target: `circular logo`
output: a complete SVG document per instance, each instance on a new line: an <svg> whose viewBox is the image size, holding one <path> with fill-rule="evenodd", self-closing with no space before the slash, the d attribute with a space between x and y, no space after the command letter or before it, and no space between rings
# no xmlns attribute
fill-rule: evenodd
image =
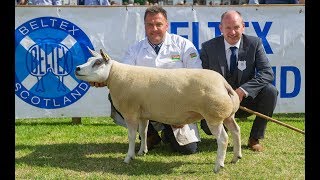
<svg viewBox="0 0 320 180"><path fill-rule="evenodd" d="M80 99L86 93L90 87L86 82L77 79L74 74L75 67L86 62L91 55L87 48L93 49L93 45L85 33L77 26L69 21L55 17L39 17L26 22L15 29L15 94L23 101L35 107L47 109L55 109L68 106Z"/></svg>

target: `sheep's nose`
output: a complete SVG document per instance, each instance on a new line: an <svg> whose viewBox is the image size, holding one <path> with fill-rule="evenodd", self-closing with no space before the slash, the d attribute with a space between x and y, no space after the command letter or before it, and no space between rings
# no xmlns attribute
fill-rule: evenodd
<svg viewBox="0 0 320 180"><path fill-rule="evenodd" d="M80 71L80 67L78 65L76 68L76 71Z"/></svg>

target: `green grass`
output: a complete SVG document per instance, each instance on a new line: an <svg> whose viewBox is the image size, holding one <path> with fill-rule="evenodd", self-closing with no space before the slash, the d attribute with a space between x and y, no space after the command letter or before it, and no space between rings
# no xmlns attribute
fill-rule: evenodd
<svg viewBox="0 0 320 180"><path fill-rule="evenodd" d="M215 139L200 130L201 141L199 145L199 152L191 155L183 155L171 151L168 145L162 144L148 152L146 156L138 156L129 164L123 163L128 147L127 132L125 128L115 125L109 117L103 118L82 118L82 125L73 125L70 118L18 119L15 123L15 179L140 179L239 179L305 179L305 136L295 131L272 122L268 123L265 139L261 141L265 149L263 153L253 152L246 147L254 115L245 120L237 120L241 130L242 151L243 157L237 164L231 164L232 155L232 139L229 133L230 140L224 168L217 174L213 174L213 169L217 147ZM274 114L274 118L299 129L304 130L305 124L304 114ZM139 141L137 137L136 145L138 151Z"/></svg>

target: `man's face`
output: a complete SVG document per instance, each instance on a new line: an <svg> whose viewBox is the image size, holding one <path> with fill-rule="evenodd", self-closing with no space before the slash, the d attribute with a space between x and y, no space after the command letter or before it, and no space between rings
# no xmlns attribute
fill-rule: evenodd
<svg viewBox="0 0 320 180"><path fill-rule="evenodd" d="M219 27L221 32L222 32L225 39L229 44L233 45L237 43L241 37L245 27L241 17L236 13L229 13L231 14L226 14L221 23Z"/></svg>
<svg viewBox="0 0 320 180"><path fill-rule="evenodd" d="M148 14L145 19L145 29L146 35L151 43L156 44L157 44L161 43L164 39L165 34L168 29L168 23L164 16L160 13L156 14Z"/></svg>

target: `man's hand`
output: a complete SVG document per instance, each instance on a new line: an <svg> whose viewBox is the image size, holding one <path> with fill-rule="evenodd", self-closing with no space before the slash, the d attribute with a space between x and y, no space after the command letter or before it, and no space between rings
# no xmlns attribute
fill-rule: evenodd
<svg viewBox="0 0 320 180"><path fill-rule="evenodd" d="M100 87L104 87L106 85L103 83L93 82L89 82L90 86Z"/></svg>
<svg viewBox="0 0 320 180"><path fill-rule="evenodd" d="M235 91L238 95L239 97L240 103L246 95L245 94L241 88L237 88Z"/></svg>

